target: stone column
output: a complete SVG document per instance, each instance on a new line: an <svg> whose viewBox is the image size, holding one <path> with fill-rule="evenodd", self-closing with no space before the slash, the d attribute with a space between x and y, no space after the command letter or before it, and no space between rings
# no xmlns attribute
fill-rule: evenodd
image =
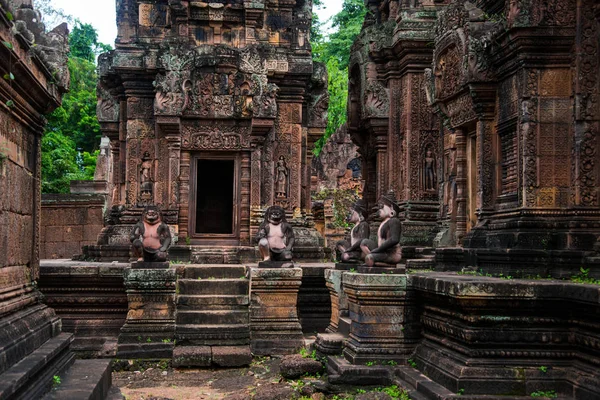
<svg viewBox="0 0 600 400"><path fill-rule="evenodd" d="M174 346L175 328L175 311L176 273L175 269L161 269L155 268L149 269L127 268L124 272L124 279L128 300L128 312L126 322L122 328L118 339L117 358L171 358ZM153 263L163 265L169 263Z"/></svg>
<svg viewBox="0 0 600 400"><path fill-rule="evenodd" d="M302 268L269 269L251 268L251 282L250 327L251 349L254 355L293 354L304 344L302 332L297 310L298 293L302 278Z"/></svg>
<svg viewBox="0 0 600 400"><path fill-rule="evenodd" d="M348 298L349 317L351 321L349 340L346 342L343 354L346 360L355 365L365 365L365 363L374 361L380 365L391 360L404 365L417 344L419 332L418 316L415 310L415 302L412 291L408 291L407 284L408 277L404 274L383 275L352 273L345 273L342 280L344 291Z"/></svg>

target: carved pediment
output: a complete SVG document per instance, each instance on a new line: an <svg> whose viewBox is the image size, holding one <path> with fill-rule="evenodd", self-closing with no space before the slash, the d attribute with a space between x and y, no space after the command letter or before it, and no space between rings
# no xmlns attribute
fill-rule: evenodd
<svg viewBox="0 0 600 400"><path fill-rule="evenodd" d="M274 60L274 68L278 68L284 61L279 59L269 60L254 47L247 48L242 51L226 46L211 47L201 46L191 51L179 53L177 49L171 49L160 56L159 64L165 71L158 74L154 83L156 89L155 104L155 114L160 115L178 115L199 116L205 118L251 118L255 116L263 118L275 118L277 111L276 101L278 89L277 85L268 82L267 74L270 70L269 66ZM221 72L215 67L223 63L228 66L229 72ZM282 68L287 69L287 61ZM238 66L233 70L231 66Z"/></svg>

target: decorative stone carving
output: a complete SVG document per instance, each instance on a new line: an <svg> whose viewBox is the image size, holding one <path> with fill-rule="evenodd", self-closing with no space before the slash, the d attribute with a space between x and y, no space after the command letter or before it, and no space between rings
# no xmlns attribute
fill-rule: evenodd
<svg viewBox="0 0 600 400"><path fill-rule="evenodd" d="M283 208L279 206L273 206L268 208L265 214L265 218L259 229L257 238L259 249L263 258L263 262L261 265L265 268L273 267L292 266L291 262L293 257L292 252L295 240L294 231L292 227L287 221Z"/></svg>
<svg viewBox="0 0 600 400"><path fill-rule="evenodd" d="M351 262L357 263L365 260L366 254L361 248L362 241L370 238L370 229L369 224L366 220L367 212L365 201L359 199L353 206L347 221L355 224L350 233L350 241L345 240L337 243L336 248L338 255L338 260L346 263Z"/></svg>
<svg viewBox="0 0 600 400"><path fill-rule="evenodd" d="M387 117L389 112L389 99L387 89L382 84L377 81L373 82L368 82L364 93L364 114L365 118L374 117Z"/></svg>
<svg viewBox="0 0 600 400"><path fill-rule="evenodd" d="M171 244L171 235L169 227L163 220L160 210L155 206L147 206L143 213L141 220L135 226L130 238L132 243L133 256L138 257L138 261L142 261L148 263L159 262L163 262L167 260L168 250Z"/></svg>
<svg viewBox="0 0 600 400"><path fill-rule="evenodd" d="M380 197L378 216L382 221L377 234L377 243L369 239L363 240L360 247L366 255L365 260L366 265L370 268L376 266L391 267L395 268L397 263L401 260L401 255L400 238L402 229L400 221L398 217L400 210L396 200L394 192L390 192Z"/></svg>

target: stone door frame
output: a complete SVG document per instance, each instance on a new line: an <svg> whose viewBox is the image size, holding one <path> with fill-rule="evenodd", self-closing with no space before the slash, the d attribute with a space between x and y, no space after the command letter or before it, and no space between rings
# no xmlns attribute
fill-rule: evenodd
<svg viewBox="0 0 600 400"><path fill-rule="evenodd" d="M241 166L242 156L240 152L221 152L200 151L196 152L190 152L190 180L189 184L190 190L188 208L189 206L188 234L192 241L198 241L198 244L239 245L240 241L241 215ZM197 177L198 160L222 160L233 161L234 165L233 216L233 227L232 234L204 234L196 233L196 219L197 187L198 181Z"/></svg>

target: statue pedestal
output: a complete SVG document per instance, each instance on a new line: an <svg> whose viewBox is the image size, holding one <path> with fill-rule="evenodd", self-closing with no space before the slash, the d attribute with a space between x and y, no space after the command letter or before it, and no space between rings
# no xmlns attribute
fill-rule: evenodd
<svg viewBox="0 0 600 400"><path fill-rule="evenodd" d="M263 269L270 269L289 268L294 268L295 266L293 262L294 261L262 261L258 263L258 268Z"/></svg>
<svg viewBox="0 0 600 400"><path fill-rule="evenodd" d="M171 358L174 346L175 326L175 311L176 273L175 269L165 269L163 263L143 263L146 267L155 264L157 268L148 268L142 269L134 267L139 263L133 263L131 268L124 269L124 279L128 300L128 312L125 325L121 328L117 348L117 358Z"/></svg>
<svg viewBox="0 0 600 400"><path fill-rule="evenodd" d="M376 274L344 273L342 280L343 290L348 299L349 317L351 321L349 338L343 352L344 356L350 363L364 365L368 362L376 361L383 362L395 361L400 364L405 364L416 346L419 335L419 326L418 317L414 311L415 303L413 291L407 290L407 275L393 274L388 275Z"/></svg>
<svg viewBox="0 0 600 400"><path fill-rule="evenodd" d="M302 268L273 269L259 268L251 268L250 332L252 353L256 355L268 355L291 354L295 352L304 345L303 336L297 310L298 293L302 278Z"/></svg>

